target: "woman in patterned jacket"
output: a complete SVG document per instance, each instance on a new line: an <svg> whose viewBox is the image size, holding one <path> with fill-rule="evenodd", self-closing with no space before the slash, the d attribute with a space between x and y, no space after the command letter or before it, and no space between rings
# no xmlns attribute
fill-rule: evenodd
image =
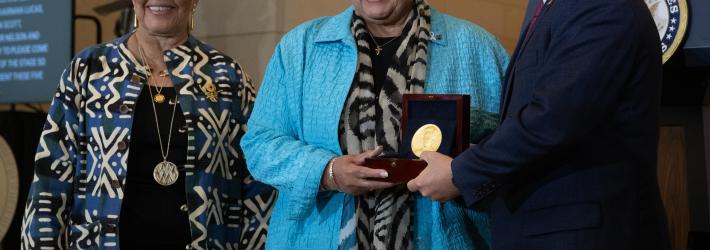
<svg viewBox="0 0 710 250"><path fill-rule="evenodd" d="M439 203L408 192L406 187L371 180L387 176L385 171L366 168L361 165L364 158L380 154L397 152L399 145L399 125L402 95L408 93L466 94L471 95L471 141L475 142L492 130L497 122L501 82L507 62L507 54L495 38L479 27L436 11L423 0L384 0L378 1L352 0L353 6L336 16L320 18L306 23L289 32L278 45L269 66L249 124L249 130L242 141L249 167L256 179L276 187L279 191L270 226L267 249L487 249L488 225L485 207L469 211L456 202Z"/></svg>
<svg viewBox="0 0 710 250"><path fill-rule="evenodd" d="M133 33L109 43L86 49L73 60L62 76L51 106L36 156L35 175L25 210L22 232L23 249L118 249L250 249L263 247L271 207L276 195L273 189L252 179L246 169L242 152L239 146L254 101L255 91L247 75L234 60L189 35L192 25L191 18L199 0L133 0L137 28Z"/></svg>

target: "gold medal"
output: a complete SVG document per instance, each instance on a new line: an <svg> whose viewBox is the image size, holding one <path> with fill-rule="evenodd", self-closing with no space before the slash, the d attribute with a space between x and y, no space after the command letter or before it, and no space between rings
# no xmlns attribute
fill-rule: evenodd
<svg viewBox="0 0 710 250"><path fill-rule="evenodd" d="M169 186L173 184L178 180L179 174L177 167L174 163L168 161L164 161L157 164L154 169L153 174L154 180L159 184L163 186Z"/></svg>
<svg viewBox="0 0 710 250"><path fill-rule="evenodd" d="M415 133L412 139L411 145L412 151L417 157L420 157L422 152L429 151L436 152L439 148L441 144L442 140L442 133L441 129L437 126L433 124L428 124L419 128Z"/></svg>

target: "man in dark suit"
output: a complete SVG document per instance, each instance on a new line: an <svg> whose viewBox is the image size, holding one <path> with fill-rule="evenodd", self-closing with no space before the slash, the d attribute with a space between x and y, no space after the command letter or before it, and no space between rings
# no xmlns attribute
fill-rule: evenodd
<svg viewBox="0 0 710 250"><path fill-rule="evenodd" d="M520 39L508 69L501 104L501 121L496 131L481 143L453 159L437 153L427 152L422 156L430 165L420 176L408 183L410 189L436 200L445 201L461 196L467 206L473 206L485 199L491 201L492 248L497 249L666 249L668 245L666 224L658 189L656 172L659 104L662 64L659 36L651 16L643 0L546 0L531 0L529 9Z"/></svg>

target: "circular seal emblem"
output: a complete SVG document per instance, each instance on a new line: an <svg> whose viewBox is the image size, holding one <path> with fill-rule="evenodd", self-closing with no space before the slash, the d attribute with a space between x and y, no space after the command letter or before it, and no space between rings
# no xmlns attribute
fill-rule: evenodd
<svg viewBox="0 0 710 250"><path fill-rule="evenodd" d="M686 31L688 19L688 10L686 0L644 0L648 7L654 19L661 41L661 47L663 55L663 60L664 64L670 58L680 45L684 37Z"/></svg>
<svg viewBox="0 0 710 250"><path fill-rule="evenodd" d="M4 139L0 135L0 241L5 236L13 218L18 199L19 182L16 162L12 152L9 146Z"/></svg>

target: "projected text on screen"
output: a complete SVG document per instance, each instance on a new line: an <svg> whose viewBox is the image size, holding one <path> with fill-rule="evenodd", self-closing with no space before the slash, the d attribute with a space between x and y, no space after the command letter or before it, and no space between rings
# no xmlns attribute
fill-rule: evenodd
<svg viewBox="0 0 710 250"><path fill-rule="evenodd" d="M0 0L0 102L4 103L23 102L42 102L49 101L55 89L63 68L67 65L71 55L72 17L72 1L68 0Z"/></svg>

